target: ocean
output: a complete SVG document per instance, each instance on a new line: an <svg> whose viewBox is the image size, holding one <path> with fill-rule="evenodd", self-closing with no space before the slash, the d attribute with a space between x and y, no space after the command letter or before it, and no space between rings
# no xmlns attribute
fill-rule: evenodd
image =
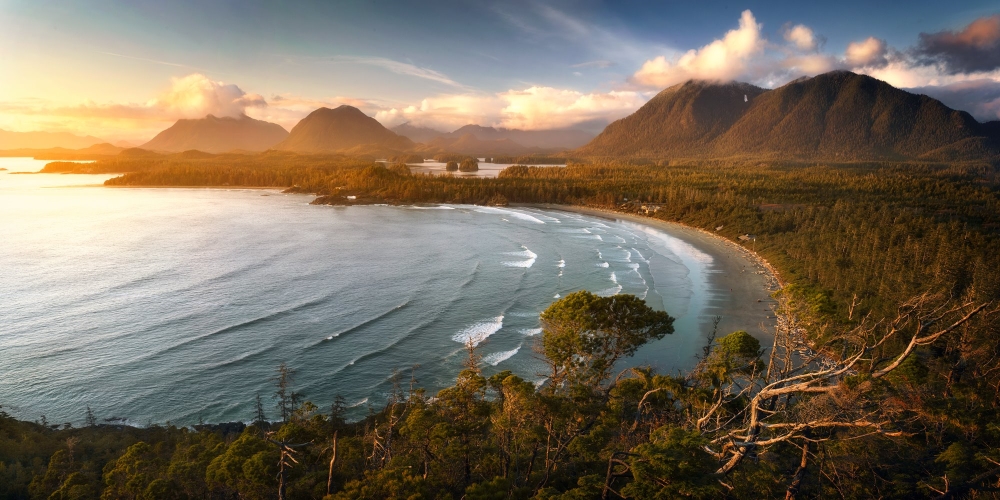
<svg viewBox="0 0 1000 500"><path fill-rule="evenodd" d="M711 301L725 291L712 288L713 257L677 236L644 225L553 210L452 205L331 207L309 205L312 196L281 194L278 190L97 188L109 175L16 174L39 171L46 161L0 157L0 219L0 406L18 418L82 424L88 405L100 419L120 419L131 424L249 421L258 393L274 418L274 377L280 362L294 369L293 388L323 410L340 394L348 402L353 419L380 408L391 390L394 373L408 387L412 378L431 395L452 383L467 355L464 344L473 341L487 375L506 369L541 384L545 366L534 349L541 337L540 313L556 299L579 289L605 295L630 292L676 317L676 333L642 348L630 364L652 364L662 370L690 369L711 328Z"/></svg>

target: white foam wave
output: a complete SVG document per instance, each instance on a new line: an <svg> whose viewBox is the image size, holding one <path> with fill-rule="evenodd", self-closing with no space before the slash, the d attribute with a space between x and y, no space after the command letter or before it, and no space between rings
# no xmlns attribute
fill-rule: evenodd
<svg viewBox="0 0 1000 500"><path fill-rule="evenodd" d="M515 256L525 258L525 260L517 261L510 261L502 262L502 265L507 267L530 268L536 262L537 255L531 251L525 246L522 245L523 251L519 252L505 252L504 255Z"/></svg>
<svg viewBox="0 0 1000 500"><path fill-rule="evenodd" d="M351 405L349 405L349 408L352 408L360 406L368 402L370 398L366 397L365 398Z"/></svg>
<svg viewBox="0 0 1000 500"><path fill-rule="evenodd" d="M608 262L602 262L595 265L598 267L605 268L606 268L610 267Z"/></svg>
<svg viewBox="0 0 1000 500"><path fill-rule="evenodd" d="M515 355L521 347L521 345L511 350L507 351L502 351L490 354L483 357L483 362L495 366L504 361Z"/></svg>
<svg viewBox="0 0 1000 500"><path fill-rule="evenodd" d="M477 207L474 211L482 213L505 214L518 219L539 224L545 224L545 222L529 214L513 210L495 208L493 207Z"/></svg>
<svg viewBox="0 0 1000 500"><path fill-rule="evenodd" d="M566 263L565 264L565 260L561 259L556 266L560 268L564 268Z"/></svg>
<svg viewBox="0 0 1000 500"><path fill-rule="evenodd" d="M529 336L535 336L541 334L543 330L542 328L531 328L529 329L522 329L519 331L522 335Z"/></svg>
<svg viewBox="0 0 1000 500"><path fill-rule="evenodd" d="M526 317L537 318L539 317L539 313L531 312L513 312L508 314L511 316L516 317Z"/></svg>
<svg viewBox="0 0 1000 500"><path fill-rule="evenodd" d="M617 285L618 283L617 277L615 272L612 271L610 275L610 280Z"/></svg>
<svg viewBox="0 0 1000 500"><path fill-rule="evenodd" d="M608 297L616 295L621 292L622 288L621 284L617 286L597 292L595 294L602 297Z"/></svg>
<svg viewBox="0 0 1000 500"><path fill-rule="evenodd" d="M454 335L452 339L457 342L464 344L472 343L473 346L477 346L482 342L502 328L503 324L504 314L499 316L475 323L467 327Z"/></svg>
<svg viewBox="0 0 1000 500"><path fill-rule="evenodd" d="M639 259L648 264L649 260L641 254L638 250L633 247L632 249L639 258Z"/></svg>
<svg viewBox="0 0 1000 500"><path fill-rule="evenodd" d="M454 207L442 205L436 205L432 206L411 206L407 208L413 209L422 210L454 210Z"/></svg>
<svg viewBox="0 0 1000 500"><path fill-rule="evenodd" d="M555 294L553 298L556 299L562 298L561 297L561 295L557 293L558 294Z"/></svg>

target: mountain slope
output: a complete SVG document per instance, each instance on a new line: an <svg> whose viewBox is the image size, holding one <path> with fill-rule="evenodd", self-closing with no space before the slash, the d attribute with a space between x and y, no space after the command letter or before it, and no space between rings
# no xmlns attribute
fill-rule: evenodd
<svg viewBox="0 0 1000 500"><path fill-rule="evenodd" d="M265 151L287 137L288 131L276 124L254 119L244 115L236 118L208 116L200 119L180 119L172 126L162 131L151 140L139 147L146 150L172 152L195 150L211 153L220 153L234 150Z"/></svg>
<svg viewBox="0 0 1000 500"><path fill-rule="evenodd" d="M751 103L767 90L749 84L737 82L718 84L702 81L689 81L663 90L633 114L610 124L605 130L578 152L587 155L662 155L666 154L695 155L707 153L712 149L711 142L725 132L750 109Z"/></svg>
<svg viewBox="0 0 1000 500"><path fill-rule="evenodd" d="M769 92L752 102L751 108L730 130L716 141L716 153L723 155L754 153L765 155L783 155L801 158L832 158L852 160L893 159L915 158L981 134L981 125L967 113L950 109L939 101L923 95L912 94L870 77L843 71L837 71L789 84Z"/></svg>
<svg viewBox="0 0 1000 500"><path fill-rule="evenodd" d="M951 160L994 158L1000 154L1000 138L995 125L979 123L967 113L950 109L939 101L923 95L912 94L870 77L843 71L836 71L810 78L799 79L771 91L740 83L689 82L666 89L632 115L610 125L593 141L579 150L580 154L596 156L615 155L702 158L720 158L738 156L758 158L847 161L912 159Z"/></svg>
<svg viewBox="0 0 1000 500"><path fill-rule="evenodd" d="M396 134L382 126L378 121L352 106L342 105L335 109L319 108L301 120L291 131L286 139L274 147L274 149L307 153L335 152L352 148L362 145L375 145L383 148L400 149L411 149L414 145L412 141Z"/></svg>
<svg viewBox="0 0 1000 500"><path fill-rule="evenodd" d="M389 129L398 135L406 137L417 143L428 143L437 138L447 134L438 130L426 127L415 126L407 122Z"/></svg>
<svg viewBox="0 0 1000 500"><path fill-rule="evenodd" d="M500 139L481 139L470 132L457 137L445 136L439 137L429 142L428 146L452 153L475 155L518 155L542 152L541 148L530 148L506 138Z"/></svg>

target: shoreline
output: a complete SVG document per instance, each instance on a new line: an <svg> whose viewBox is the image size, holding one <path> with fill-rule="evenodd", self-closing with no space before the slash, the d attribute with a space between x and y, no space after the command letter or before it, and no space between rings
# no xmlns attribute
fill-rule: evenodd
<svg viewBox="0 0 1000 500"><path fill-rule="evenodd" d="M703 318L703 329L707 325L710 331L713 316L721 316L716 337L721 337L737 330L744 330L761 340L762 347L771 343L778 320L774 306L778 303L772 295L783 288L785 283L775 269L760 255L728 239L703 229L641 215L605 209L573 205L543 204L511 204L510 206L570 212L583 215L630 222L650 227L679 238L711 256L713 260L709 281L716 293L707 310L709 318ZM728 288L730 293L722 293Z"/></svg>

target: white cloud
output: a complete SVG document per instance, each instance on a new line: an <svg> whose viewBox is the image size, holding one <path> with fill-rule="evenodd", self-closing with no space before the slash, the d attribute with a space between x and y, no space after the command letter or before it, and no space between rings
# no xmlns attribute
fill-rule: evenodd
<svg viewBox="0 0 1000 500"><path fill-rule="evenodd" d="M171 88L146 105L163 116L174 118L200 118L209 114L234 117L243 114L248 107L266 107L267 103L262 96L255 94L247 94L236 85L212 80L201 74L196 73L180 78L173 78Z"/></svg>
<svg viewBox="0 0 1000 500"><path fill-rule="evenodd" d="M587 120L612 120L628 115L646 102L647 96L642 93L633 91L620 91L584 93L579 91L541 86L534 86L523 90L512 89L494 94L469 94L441 95L425 99L418 105L403 107L395 107L377 112L374 117L387 126L393 126L404 122L446 130L452 130L467 124L472 124L532 130L568 127Z"/></svg>
<svg viewBox="0 0 1000 500"><path fill-rule="evenodd" d="M870 37L865 40L858 42L853 42L848 45L845 54L845 62L852 67L882 67L888 64L888 49L885 41L874 37Z"/></svg>
<svg viewBox="0 0 1000 500"><path fill-rule="evenodd" d="M665 87L691 79L720 80L730 80L743 74L751 58L763 52L766 42L761 36L761 28L750 10L744 10L741 16L738 29L730 30L723 37L697 50L689 50L678 59L671 61L662 56L646 61L637 73L633 74L633 80L639 84L654 87Z"/></svg>
<svg viewBox="0 0 1000 500"><path fill-rule="evenodd" d="M800 50L807 51L812 51L818 48L819 42L812 29L804 25L800 24L792 27L786 30L783 35L785 40L792 44Z"/></svg>

